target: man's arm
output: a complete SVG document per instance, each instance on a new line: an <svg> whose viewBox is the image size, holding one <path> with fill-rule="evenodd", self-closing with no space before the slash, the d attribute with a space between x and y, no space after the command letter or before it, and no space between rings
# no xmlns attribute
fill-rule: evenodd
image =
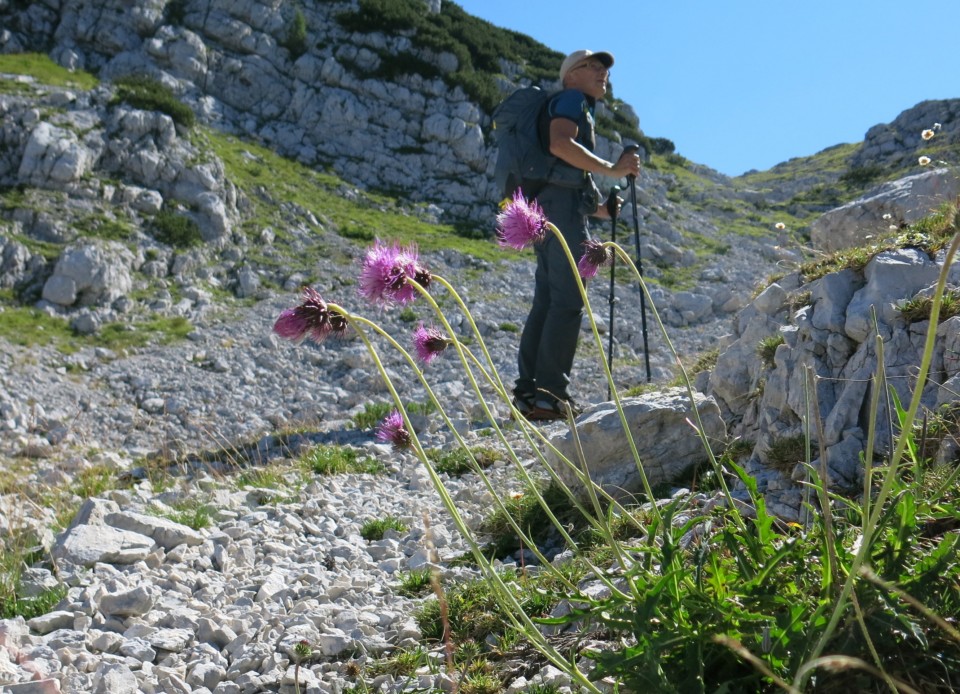
<svg viewBox="0 0 960 694"><path fill-rule="evenodd" d="M638 176L640 168L639 157L635 152L624 152L616 163L611 163L595 155L576 141L578 130L576 123L566 118L553 118L550 122L550 152L570 165L582 170L615 178L619 178L631 175Z"/></svg>

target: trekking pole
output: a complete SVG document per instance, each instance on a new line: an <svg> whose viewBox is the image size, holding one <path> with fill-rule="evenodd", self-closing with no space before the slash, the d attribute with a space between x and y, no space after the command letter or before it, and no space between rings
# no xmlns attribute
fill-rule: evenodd
<svg viewBox="0 0 960 694"><path fill-rule="evenodd" d="M630 184L634 231L634 239L636 247L636 263L639 274L643 277L642 265L636 185L636 176L629 174L628 179ZM645 305L645 294L641 281L640 292L642 333L647 382L651 382L651 375L649 355ZM634 144L626 147L624 151L635 151L639 149L639 145Z"/></svg>
<svg viewBox="0 0 960 694"><path fill-rule="evenodd" d="M608 300L609 306L609 329L608 352L608 368L612 378L613 362L613 350L615 306L615 279L614 275L615 269L616 254L614 252L612 257ZM606 201L606 207L612 223L611 241L615 244L618 212L617 198L621 187L614 185ZM607 400L612 400L612 390L608 382Z"/></svg>

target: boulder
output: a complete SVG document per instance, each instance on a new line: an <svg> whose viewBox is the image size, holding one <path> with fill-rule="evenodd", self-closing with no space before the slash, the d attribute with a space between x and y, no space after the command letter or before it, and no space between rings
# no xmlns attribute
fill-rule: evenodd
<svg viewBox="0 0 960 694"><path fill-rule="evenodd" d="M71 306L78 302L83 306L107 304L129 293L132 288L131 268L134 260L132 254L120 244L112 243L97 244L86 243L66 249L57 262L53 274L46 282L43 289L43 299L61 306Z"/></svg>
<svg viewBox="0 0 960 694"><path fill-rule="evenodd" d="M64 184L77 182L89 171L98 156L79 142L75 134L46 122L39 122L33 130L27 143L17 176L20 180L42 188L60 189Z"/></svg>
<svg viewBox="0 0 960 694"><path fill-rule="evenodd" d="M708 459L702 440L689 422L697 421L693 409L695 405L708 440L720 451L725 443L725 428L716 400L696 392L694 405L685 389L675 388L621 400L623 412L648 480L651 486L676 480L695 465ZM591 480L614 498L625 499L643 491L643 484L617 409L613 401L594 406L576 420L576 441L569 430L549 438L553 448L546 451L547 461L574 493L581 496L586 492L579 475L566 460L580 467L577 448L587 452L585 464Z"/></svg>

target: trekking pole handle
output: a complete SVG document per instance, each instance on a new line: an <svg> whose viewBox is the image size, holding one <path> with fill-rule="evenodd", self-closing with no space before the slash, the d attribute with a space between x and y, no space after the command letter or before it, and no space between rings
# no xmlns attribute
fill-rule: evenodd
<svg viewBox="0 0 960 694"><path fill-rule="evenodd" d="M616 220L618 213L618 207L617 202L618 194L621 190L620 186L613 185L605 204L608 214L612 220Z"/></svg>
<svg viewBox="0 0 960 694"><path fill-rule="evenodd" d="M636 144L630 144L625 147L623 151L624 154L629 153L634 153L640 150L640 145ZM631 174L626 177L629 179L633 179L637 178Z"/></svg>

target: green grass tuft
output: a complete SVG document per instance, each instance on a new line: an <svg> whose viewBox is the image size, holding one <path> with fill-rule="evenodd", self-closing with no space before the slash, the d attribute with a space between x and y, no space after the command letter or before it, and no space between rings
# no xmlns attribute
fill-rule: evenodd
<svg viewBox="0 0 960 694"><path fill-rule="evenodd" d="M387 530L392 530L403 533L409 530L408 526L399 519L392 516L388 516L383 518L373 519L367 521L361 526L360 533L363 538L368 541L374 541L381 540Z"/></svg>
<svg viewBox="0 0 960 694"><path fill-rule="evenodd" d="M315 474L322 475L332 475L350 473L382 474L385 470L384 466L374 458L368 457L360 457L356 449L344 446L323 444L313 447L300 458L300 464Z"/></svg>

